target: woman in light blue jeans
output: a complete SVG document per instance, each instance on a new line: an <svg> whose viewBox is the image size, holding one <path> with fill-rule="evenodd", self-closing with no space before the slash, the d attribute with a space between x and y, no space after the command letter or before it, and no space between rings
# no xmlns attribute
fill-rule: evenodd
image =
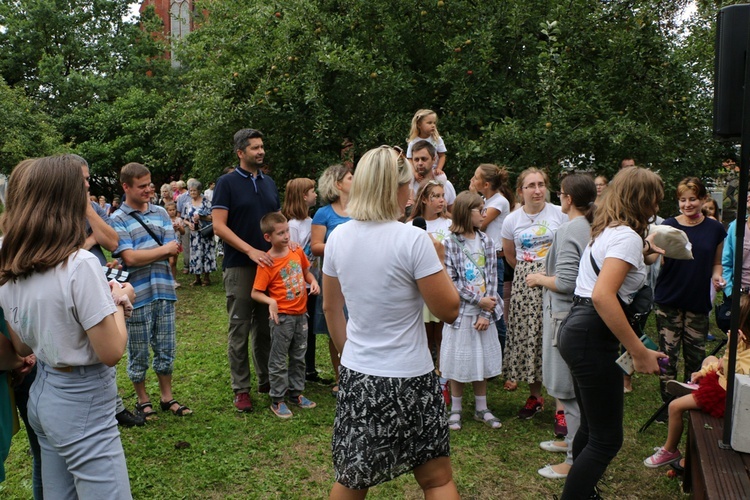
<svg viewBox="0 0 750 500"><path fill-rule="evenodd" d="M131 499L131 495L125 458L115 418L116 387L114 366L123 355L127 338L124 316L132 310L130 299L134 298L132 285L107 284L97 257L84 249L87 182L78 163L69 154L23 161L12 171L7 190L6 210L0 222L5 234L0 252L0 306L5 311L14 355L21 357L36 354L38 371L28 398L28 419L38 438L42 459L42 479L44 491L57 498L107 499Z"/></svg>

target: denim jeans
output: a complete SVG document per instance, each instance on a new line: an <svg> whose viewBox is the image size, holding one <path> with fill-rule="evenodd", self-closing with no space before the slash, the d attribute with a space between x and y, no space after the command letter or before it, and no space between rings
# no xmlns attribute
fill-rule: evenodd
<svg viewBox="0 0 750 500"><path fill-rule="evenodd" d="M581 415L580 425L573 442L573 465L568 475L561 499L588 498L611 462L621 448L623 440L623 372L615 362L618 356L618 341L591 305L575 304L561 327L559 349L573 376L575 393L580 407Z"/></svg>
<svg viewBox="0 0 750 500"><path fill-rule="evenodd" d="M29 423L37 434L42 456L42 478L44 489L48 497L93 499L100 498L127 500L132 498L124 453L115 417L115 398L117 391L115 380L115 369L102 364L73 368L70 372L64 373L39 362L36 380L30 390L28 405Z"/></svg>

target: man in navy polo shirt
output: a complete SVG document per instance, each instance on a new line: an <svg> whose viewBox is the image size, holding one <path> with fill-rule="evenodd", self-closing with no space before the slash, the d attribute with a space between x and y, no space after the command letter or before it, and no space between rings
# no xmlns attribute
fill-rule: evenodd
<svg viewBox="0 0 750 500"><path fill-rule="evenodd" d="M249 412L253 409L250 397L250 373L248 351L248 341L252 332L252 356L258 383L258 392L269 393L268 362L270 347L269 315L268 306L250 299L257 267L271 265L273 261L267 252L270 246L263 236L260 226L260 219L268 213L280 210L279 195L274 181L260 170L265 156L262 133L252 129L241 129L234 136L234 148L239 159L239 167L219 178L214 189L212 210L214 233L224 241L223 275L229 318L228 353L235 407L239 412Z"/></svg>

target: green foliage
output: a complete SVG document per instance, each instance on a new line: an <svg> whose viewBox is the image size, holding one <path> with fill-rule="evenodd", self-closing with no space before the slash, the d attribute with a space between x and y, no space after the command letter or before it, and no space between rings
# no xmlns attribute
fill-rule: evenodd
<svg viewBox="0 0 750 500"><path fill-rule="evenodd" d="M519 1L488 4L459 0L437 2L304 0L288 4L233 1L201 3L210 14L177 50L183 65L180 124L196 174L215 175L236 160L230 148L233 131L250 125L266 133L269 159L279 180L301 175L314 176L338 158L343 139L352 139L357 155L381 143L404 144L413 111L428 107L440 113L440 128L449 149L447 171L456 184L463 187L477 163L485 161L508 165L514 173L532 164L558 173L563 164L613 175L621 158L628 156L661 171L669 187L688 173L712 174L726 150L710 138L710 97L705 97L706 74L686 62L689 39L682 38L675 21L686 2L646 1L624 3ZM706 69L713 54L703 49L700 60Z"/></svg>
<svg viewBox="0 0 750 500"><path fill-rule="evenodd" d="M172 73L168 62L163 57L165 43L149 33L160 29L161 22L150 8L140 21L146 32L137 23L124 20L131 2L127 0L25 0L0 3L0 73L12 88L23 91L34 104L50 116L56 139L65 143L67 148L81 154L91 162L92 183L98 192L112 193L119 168L128 161L148 162L153 158L161 158L155 146L156 116L175 86L168 83ZM159 161L157 173L164 171Z"/></svg>
<svg viewBox="0 0 750 500"><path fill-rule="evenodd" d="M94 182L105 186L125 161L141 161L153 168L155 181L191 174L208 182L237 161L230 141L237 128L254 127L265 132L269 162L280 185L294 176L316 177L329 164L341 161L342 142L352 140L356 157L377 144L404 144L413 112L422 107L437 110L448 150L447 173L455 185L464 187L478 162L505 164L514 174L531 165L548 169L554 179L565 166L613 175L621 158L628 156L661 172L670 195L677 180L687 174L713 177L723 159L735 151L711 138L714 15L724 2L698 2L694 17L677 22L688 1L636 0L625 2L520 0L484 3L467 0L301 0L293 2L230 0L196 1L196 30L184 40L170 42L182 66L171 69L160 22L151 8L137 23L122 20L128 0L25 0L0 3L0 74L49 114L66 145L92 159Z"/></svg>
<svg viewBox="0 0 750 500"><path fill-rule="evenodd" d="M36 103L27 97L21 89L11 89L0 76L0 114L3 118L0 122L0 173L9 174L13 167L22 160L26 158L51 154L61 149L62 137L51 122L50 117L44 113Z"/></svg>

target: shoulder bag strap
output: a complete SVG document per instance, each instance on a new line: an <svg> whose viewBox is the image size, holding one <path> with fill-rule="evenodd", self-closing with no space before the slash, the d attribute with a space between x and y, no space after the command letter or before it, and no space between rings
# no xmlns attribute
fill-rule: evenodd
<svg viewBox="0 0 750 500"><path fill-rule="evenodd" d="M132 211L130 215L137 221L142 225L142 226L148 233L159 245L159 246L163 246L163 242L154 232L143 220L137 213L136 211Z"/></svg>
<svg viewBox="0 0 750 500"><path fill-rule="evenodd" d="M596 263L593 256L593 247L591 247L590 254L590 260L593 267L594 273L598 276L600 272L600 269Z"/></svg>
<svg viewBox="0 0 750 500"><path fill-rule="evenodd" d="M478 264L474 259L468 250L457 238L454 233L451 233L451 237L459 246L463 252L466 256L478 270L480 273L486 286L487 281L486 280L485 272L483 266L478 265ZM480 244L482 248L482 252L484 253L484 246Z"/></svg>

